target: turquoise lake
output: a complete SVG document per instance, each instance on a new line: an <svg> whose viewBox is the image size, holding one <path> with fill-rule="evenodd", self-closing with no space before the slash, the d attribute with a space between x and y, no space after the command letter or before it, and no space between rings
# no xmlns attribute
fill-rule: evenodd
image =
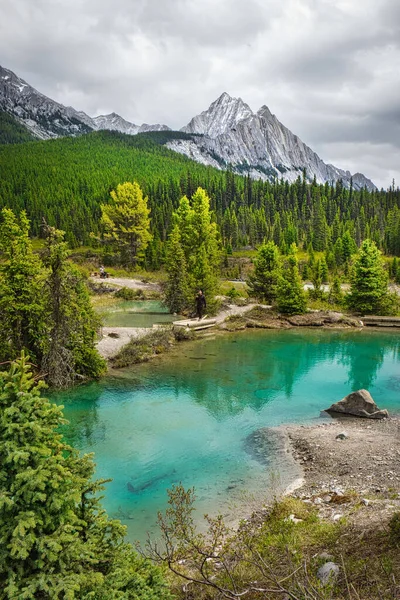
<svg viewBox="0 0 400 600"><path fill-rule="evenodd" d="M259 428L276 426L282 423L299 423L321 419L320 411L352 391L361 388L368 389L379 406L400 413L400 332L305 330L274 331L266 330L224 335L179 345L178 350L150 363L118 373L103 380L52 397L65 405L65 415L71 424L64 430L68 441L84 452L94 452L98 477L112 478L105 492L104 504L110 516L117 517L127 526L129 540L144 539L147 531L153 531L157 511L166 508L168 488L179 482L196 488L198 514L236 511L249 514L252 504L265 498L278 473L283 483L288 483L292 475L277 458L261 459L248 437Z"/></svg>
<svg viewBox="0 0 400 600"><path fill-rule="evenodd" d="M111 327L139 327L150 328L155 324L166 324L171 323L179 318L177 315L171 315L166 307L156 300L135 300L131 301L121 301L117 304L101 310L104 325Z"/></svg>

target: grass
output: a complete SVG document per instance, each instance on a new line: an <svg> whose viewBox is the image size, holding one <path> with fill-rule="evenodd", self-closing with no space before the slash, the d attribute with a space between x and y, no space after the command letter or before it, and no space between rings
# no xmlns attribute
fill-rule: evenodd
<svg viewBox="0 0 400 600"><path fill-rule="evenodd" d="M114 368L124 368L140 363L147 362L156 356L167 352L173 348L176 342L180 342L194 339L196 334L192 331L187 332L179 328L175 329L170 326L164 326L150 331L150 333L138 339L132 339L128 344L124 346L116 356L112 358L110 362Z"/></svg>
<svg viewBox="0 0 400 600"><path fill-rule="evenodd" d="M234 589L238 596L253 600L287 598L306 600L398 600L400 596L400 517L398 513L389 523L380 522L379 526L371 526L368 521L349 525L344 518L338 522L322 519L314 506L294 497L285 497L267 509L254 515L250 520L242 523L238 531L226 536L218 547L216 560L208 559L210 580L219 588ZM190 597L182 589L182 580L173 576L170 581L177 600L213 600L237 597L222 594L216 589L194 584L190 586ZM323 586L317 576L318 568L328 561L333 561L339 568L338 578ZM281 582L284 592L249 592L240 596L241 592L252 587L264 589L277 587L277 582ZM201 579L196 570L196 558L192 552L189 575ZM199 552L197 564L201 564L202 556ZM186 564L182 553L181 563ZM220 568L223 562L225 569Z"/></svg>

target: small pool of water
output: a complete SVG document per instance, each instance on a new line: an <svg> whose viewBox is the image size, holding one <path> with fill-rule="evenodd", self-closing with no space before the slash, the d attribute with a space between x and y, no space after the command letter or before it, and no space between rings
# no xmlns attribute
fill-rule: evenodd
<svg viewBox="0 0 400 600"><path fill-rule="evenodd" d="M156 300L144 300L140 301L137 300L133 301L121 301L117 304L101 310L104 325L111 327L137 327L150 328L155 324L164 324L171 323L180 318L176 315L171 315L166 307Z"/></svg>
<svg viewBox="0 0 400 600"><path fill-rule="evenodd" d="M71 443L84 452L94 451L98 477L113 478L105 492L104 504L110 515L121 519L127 525L129 539L144 539L148 530L153 531L157 512L166 508L168 488L179 482L196 488L198 514L224 512L239 507L244 514L250 514L253 500L267 497L271 489L271 480L279 476L284 483L293 473L285 471L285 462L260 453L251 435L260 428L277 426L282 423L300 423L320 419L320 411L352 391L361 388L368 389L379 406L393 412L400 412L400 336L398 332L305 330L284 331L248 331L180 345L177 352L155 361L119 373L104 380L58 394L56 400L65 405L65 416L70 422L64 433Z"/></svg>

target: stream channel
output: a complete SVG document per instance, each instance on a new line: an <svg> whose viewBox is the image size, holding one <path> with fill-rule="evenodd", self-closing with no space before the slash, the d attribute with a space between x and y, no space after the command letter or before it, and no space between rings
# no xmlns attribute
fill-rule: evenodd
<svg viewBox="0 0 400 600"><path fill-rule="evenodd" d="M195 486L197 500L196 519L205 513L244 517L279 488L287 485L299 474L281 452L274 452L274 443L259 446L258 429L288 423L319 422L320 411L352 391L362 388L368 389L379 406L393 413L400 413L400 335L398 331L351 331L297 329L286 331L259 330L220 335L193 342L182 342L172 352L149 363L114 373L101 381L52 395L52 400L65 405L65 415L70 424L63 429L67 440L83 452L94 452L97 477L113 479L107 486L103 502L110 516L119 518L128 528L128 539L144 541L147 531L154 532L157 511L165 509L167 504L167 489L180 482L186 487Z"/></svg>

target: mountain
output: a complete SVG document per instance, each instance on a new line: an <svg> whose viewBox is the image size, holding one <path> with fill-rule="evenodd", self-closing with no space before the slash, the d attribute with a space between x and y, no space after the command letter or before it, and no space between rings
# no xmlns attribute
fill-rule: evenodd
<svg viewBox="0 0 400 600"><path fill-rule="evenodd" d="M334 183L341 179L347 188L352 180L354 189L366 187L371 190L376 188L372 182L360 173L353 175L349 172L323 162L321 158L278 120L264 104L255 114L241 98L233 98L224 92L209 108L193 118L181 131L199 135L188 140L174 140L167 143L168 147L204 164L222 168L231 167L235 173L248 173L252 178L270 179L277 176L293 183L305 168L308 180L315 178L318 183Z"/></svg>
<svg viewBox="0 0 400 600"><path fill-rule="evenodd" d="M144 124L140 126L131 123L114 113L108 115L92 118L82 111L78 111L71 107L66 107L42 94L11 71L0 66L0 110L4 111L13 116L33 134L36 138L43 139L55 138L63 136L75 136L98 130L114 130L124 133L135 134L141 132L170 130L166 125L150 125Z"/></svg>
<svg viewBox="0 0 400 600"><path fill-rule="evenodd" d="M376 189L375 185L361 173L353 174L326 163L309 147L280 122L264 104L255 114L241 98L234 98L224 92L208 109L196 116L180 131L166 137L167 147L200 163L222 169L231 168L233 172L250 175L254 179L270 180L280 178L293 182L305 170L308 181L315 179L319 183L342 181L347 188L352 182L355 189ZM75 136L99 130L108 130L134 135L145 132L172 132L168 126L159 124L138 126L113 113L92 118L83 112L56 102L40 93L12 72L0 66L0 109L13 116L36 137L44 139L66 136Z"/></svg>

